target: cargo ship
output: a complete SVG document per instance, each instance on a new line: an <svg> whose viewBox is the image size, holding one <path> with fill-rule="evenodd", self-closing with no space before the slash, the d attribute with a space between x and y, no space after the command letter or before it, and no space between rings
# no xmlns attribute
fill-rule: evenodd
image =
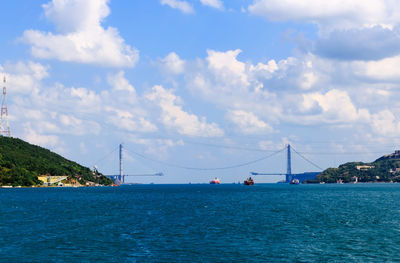
<svg viewBox="0 0 400 263"><path fill-rule="evenodd" d="M254 181L252 177L248 177L244 182L244 185L254 185Z"/></svg>
<svg viewBox="0 0 400 263"><path fill-rule="evenodd" d="M208 183L212 184L220 184L220 180L216 177Z"/></svg>

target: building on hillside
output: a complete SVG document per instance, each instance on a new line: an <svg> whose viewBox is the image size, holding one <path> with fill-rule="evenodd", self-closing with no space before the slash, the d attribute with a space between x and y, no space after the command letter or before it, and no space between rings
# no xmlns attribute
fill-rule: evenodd
<svg viewBox="0 0 400 263"><path fill-rule="evenodd" d="M357 168L356 169L360 171L367 171L367 170L375 168L375 166L369 165L359 165L355 167Z"/></svg>

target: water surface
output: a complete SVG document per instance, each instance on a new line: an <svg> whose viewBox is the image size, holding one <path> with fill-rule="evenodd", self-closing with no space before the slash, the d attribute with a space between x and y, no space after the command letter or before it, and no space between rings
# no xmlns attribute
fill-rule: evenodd
<svg viewBox="0 0 400 263"><path fill-rule="evenodd" d="M0 261L7 262L209 262L356 262L400 261L400 184L315 185L293 185L266 184L253 186L235 185L142 185L94 188L56 188L0 189Z"/></svg>

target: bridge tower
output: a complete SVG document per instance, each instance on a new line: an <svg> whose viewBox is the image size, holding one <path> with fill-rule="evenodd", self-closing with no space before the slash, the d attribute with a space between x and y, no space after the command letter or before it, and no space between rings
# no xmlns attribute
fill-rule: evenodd
<svg viewBox="0 0 400 263"><path fill-rule="evenodd" d="M291 147L289 143L287 146L287 169L286 178L286 182L288 182L292 181L293 177L292 178L291 163Z"/></svg>
<svg viewBox="0 0 400 263"><path fill-rule="evenodd" d="M121 143L119 147L119 180L121 183L122 185L124 182L123 165L123 144Z"/></svg>
<svg viewBox="0 0 400 263"><path fill-rule="evenodd" d="M8 121L8 111L6 101L6 78L4 75L3 82L3 94L1 107L0 120L0 135L10 137L10 129Z"/></svg>

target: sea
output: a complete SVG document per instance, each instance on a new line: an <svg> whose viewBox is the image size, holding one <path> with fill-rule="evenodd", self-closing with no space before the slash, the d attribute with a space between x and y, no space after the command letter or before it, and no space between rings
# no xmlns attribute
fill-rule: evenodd
<svg viewBox="0 0 400 263"><path fill-rule="evenodd" d="M113 187L63 188L36 188L0 189L0 262L393 262L400 261L400 184L355 184L313 185L257 184L253 186L234 184L209 185L205 184L185 185L136 185Z"/></svg>

